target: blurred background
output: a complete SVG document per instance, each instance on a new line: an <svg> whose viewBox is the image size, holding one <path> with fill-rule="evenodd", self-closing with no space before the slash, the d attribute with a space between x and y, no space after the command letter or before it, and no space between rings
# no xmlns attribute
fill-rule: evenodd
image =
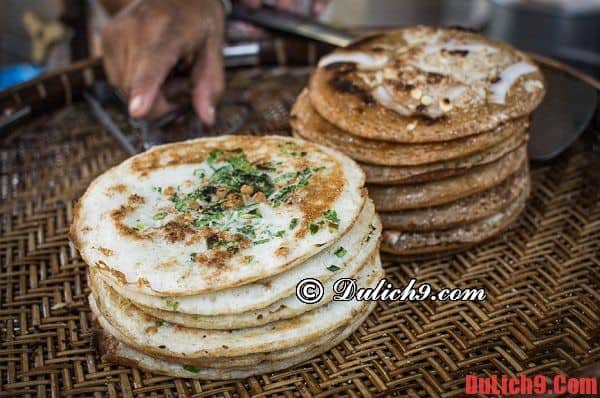
<svg viewBox="0 0 600 398"><path fill-rule="evenodd" d="M568 63L596 77L600 77L600 0L331 0L319 18L323 22L345 29L361 30L382 27L408 26L418 24L441 26L461 26L507 41L524 50L540 53ZM97 0L2 0L2 12L0 16L0 90L43 73L63 67L75 61L100 54L99 30L108 17Z"/></svg>

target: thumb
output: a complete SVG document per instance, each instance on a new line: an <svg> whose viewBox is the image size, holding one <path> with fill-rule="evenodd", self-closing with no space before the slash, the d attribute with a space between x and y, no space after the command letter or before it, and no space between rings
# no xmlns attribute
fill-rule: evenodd
<svg viewBox="0 0 600 398"><path fill-rule="evenodd" d="M160 96L160 89L172 67L174 66L177 60L175 53L167 50L165 55L150 58L148 57L141 58L136 64L134 71L130 79L130 83L128 91L129 101L129 112L132 117L142 117L147 115L155 105L158 98L162 102L158 97Z"/></svg>

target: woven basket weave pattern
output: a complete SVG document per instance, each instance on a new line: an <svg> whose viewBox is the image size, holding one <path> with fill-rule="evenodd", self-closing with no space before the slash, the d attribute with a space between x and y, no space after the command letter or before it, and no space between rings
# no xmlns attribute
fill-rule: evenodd
<svg viewBox="0 0 600 398"><path fill-rule="evenodd" d="M495 240L446 259L385 265L390 281L402 287L412 276L436 289L444 287L485 287L488 297L484 303L445 302L382 302L354 335L329 352L291 369L235 382L204 382L157 376L130 368L102 363L94 347L92 324L87 302L86 266L70 244L67 236L75 201L94 177L127 157L113 139L94 123L85 106L79 103L33 121L8 138L0 148L0 396L196 396L340 396L462 396L465 374L568 374L582 367L600 362L600 199L591 156L576 149L549 164L532 166L533 192L524 215L515 226ZM245 127L254 133L286 129L289 106L305 82L306 73L277 70L268 78L251 71L233 75L228 94L251 102L256 112Z"/></svg>

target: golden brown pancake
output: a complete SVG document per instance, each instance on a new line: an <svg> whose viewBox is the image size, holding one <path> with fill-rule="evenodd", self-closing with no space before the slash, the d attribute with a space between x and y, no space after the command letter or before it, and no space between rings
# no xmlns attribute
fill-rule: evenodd
<svg viewBox="0 0 600 398"><path fill-rule="evenodd" d="M438 231L457 227L463 225L469 224L490 216L501 210L517 198L529 183L529 172L527 167L525 166L497 186L485 191L439 206L420 209L381 213L381 218L386 229L416 232Z"/></svg>
<svg viewBox="0 0 600 398"><path fill-rule="evenodd" d="M367 183L380 185L399 184L409 184L420 183L439 180L450 177L462 175L467 173L474 167L492 163L508 153L513 151L525 144L528 138L528 133L524 131L510 137L503 142L493 147L477 153L461 158L440 162L416 166L381 166L364 164L360 164L366 175L366 179Z"/></svg>
<svg viewBox="0 0 600 398"><path fill-rule="evenodd" d="M387 186L373 185L369 186L369 195L373 200L378 211L385 212L422 208L445 204L489 189L499 184L523 166L527 161L526 147L523 146L492 163L474 168L466 174L432 182L410 185L395 185Z"/></svg>
<svg viewBox="0 0 600 398"><path fill-rule="evenodd" d="M476 134L493 129L502 123L528 114L540 103L545 91L543 75L528 56L506 44L472 33L454 29L440 29L425 27L414 27L406 29L390 30L360 41L348 47L337 50L321 59L309 82L310 100L316 111L331 123L354 135L370 139L407 143L440 142Z"/></svg>
<svg viewBox="0 0 600 398"><path fill-rule="evenodd" d="M499 233L516 220L524 209L529 192L529 184L514 201L503 210L491 216L467 225L443 231L421 232L408 232L393 230L384 230L382 244L382 251L386 253L408 257L428 255L443 252L447 252L470 246L488 239Z"/></svg>
<svg viewBox="0 0 600 398"><path fill-rule="evenodd" d="M509 121L489 131L463 138L442 142L414 144L403 144L378 141L352 135L330 123L318 114L311 105L308 96L308 91L304 90L299 96L291 111L291 124L294 135L318 143L324 144L345 153L354 159L366 164L389 166L411 166L427 164L465 157L494 147L524 132L529 124L527 117Z"/></svg>

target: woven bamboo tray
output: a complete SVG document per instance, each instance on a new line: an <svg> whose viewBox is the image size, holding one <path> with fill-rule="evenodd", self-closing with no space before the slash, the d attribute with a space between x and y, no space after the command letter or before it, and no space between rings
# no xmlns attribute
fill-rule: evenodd
<svg viewBox="0 0 600 398"><path fill-rule="evenodd" d="M577 375L597 372L600 361L600 169L597 152L598 116L586 137L567 153L549 163L533 164L533 192L525 213L513 228L494 240L457 255L436 260L385 265L389 277L396 286L403 286L412 276L435 287L486 287L488 297L484 303L381 303L355 334L331 351L288 370L231 382L205 382L170 378L102 362L95 349L91 319L87 303L86 266L66 237L75 201L94 177L127 157L114 139L95 123L84 104L77 100L84 85L103 77L98 61L90 61L0 95L0 109L31 104L35 117L0 140L0 396L24 395L33 397L88 396L130 397L279 396L374 396L447 397L464 395L464 374L556 374ZM229 95L252 102L255 112L244 128L256 133L287 130L288 109L306 80L307 69L279 68L235 71L229 78Z"/></svg>

